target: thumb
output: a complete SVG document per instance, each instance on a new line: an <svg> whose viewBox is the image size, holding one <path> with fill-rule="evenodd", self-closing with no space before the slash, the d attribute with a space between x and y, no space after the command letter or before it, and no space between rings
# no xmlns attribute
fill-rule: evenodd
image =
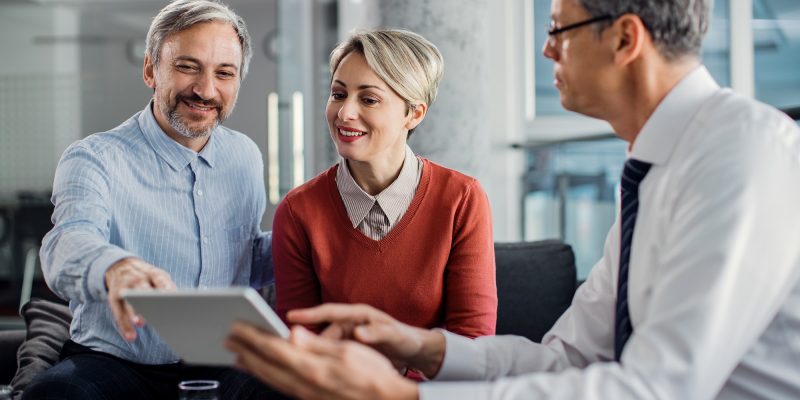
<svg viewBox="0 0 800 400"><path fill-rule="evenodd" d="M291 341L298 347L320 355L333 355L338 353L339 344L340 342L315 335L301 326L296 326L292 328Z"/></svg>
<svg viewBox="0 0 800 400"><path fill-rule="evenodd" d="M361 342L367 344L378 344L392 341L396 338L397 334L396 330L389 326L382 324L372 324L368 325L361 325L355 328L353 334L356 339Z"/></svg>

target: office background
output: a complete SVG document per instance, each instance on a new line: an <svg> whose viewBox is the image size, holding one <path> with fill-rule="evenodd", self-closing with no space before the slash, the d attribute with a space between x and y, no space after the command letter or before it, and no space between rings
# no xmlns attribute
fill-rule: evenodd
<svg viewBox="0 0 800 400"><path fill-rule="evenodd" d="M492 207L496 242L561 238L575 249L579 278L584 277L600 254L606 233L616 214L617 181L625 155L623 142L613 137L607 124L563 111L552 83L552 64L539 53L549 20L549 0L229 0L230 4L245 18L253 38L254 56L235 111L226 125L252 137L264 155L269 205L262 227L269 230L275 205L287 191L312 177L337 160L322 117L330 78L327 61L330 50L355 27L397 26L417 31L439 46L445 58L445 77L436 103L410 143L417 153L478 178L488 193ZM49 195L54 169L64 148L89 134L112 128L145 106L151 94L140 78L145 37L150 21L166 1L142 0L6 0L0 3L0 176L0 293L0 313L15 311L25 264L35 263L35 248L49 227ZM784 109L800 106L800 2L793 0L716 0L712 25L703 50L704 61L720 84Z"/></svg>

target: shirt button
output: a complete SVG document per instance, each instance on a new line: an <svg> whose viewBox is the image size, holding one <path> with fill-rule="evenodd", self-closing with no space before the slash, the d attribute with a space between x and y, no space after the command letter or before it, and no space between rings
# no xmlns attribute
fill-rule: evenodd
<svg viewBox="0 0 800 400"><path fill-rule="evenodd" d="M203 243L207 244L209 241L208 237L206 236L205 235L202 239Z"/></svg>
<svg viewBox="0 0 800 400"><path fill-rule="evenodd" d="M203 191L202 189L198 189L197 192L197 193L199 196L203 196Z"/></svg>

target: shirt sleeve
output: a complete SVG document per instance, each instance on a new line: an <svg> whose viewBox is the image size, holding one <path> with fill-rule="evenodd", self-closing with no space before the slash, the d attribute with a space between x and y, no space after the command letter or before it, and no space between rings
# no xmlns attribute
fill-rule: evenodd
<svg viewBox="0 0 800 400"><path fill-rule="evenodd" d="M475 337L495 334L497 313L497 294L491 213L487 197L477 181L473 180L467 189L457 211L452 246L445 270L445 306L444 325L446 329L464 336Z"/></svg>
<svg viewBox="0 0 800 400"><path fill-rule="evenodd" d="M607 237L603 258L592 269L585 283L578 289L571 305L543 338L542 343L534 343L523 337L508 335L478 338L471 340L449 332L444 332L446 340L446 351L442 367L434 380L438 381L463 380L488 380L534 372L556 372L571 367L583 367L594 361L607 361L613 357L613 332L611 328L615 301L612 268L616 255L612 250L618 243L618 228L616 223Z"/></svg>
<svg viewBox="0 0 800 400"><path fill-rule="evenodd" d="M307 235L294 216L292 212L289 196L277 206L273 223L273 253L275 264L276 308L279 316L285 320L287 312L294 309L311 307L321 303L320 286L311 258L311 247Z"/></svg>
<svg viewBox="0 0 800 400"><path fill-rule="evenodd" d="M251 272L250 286L256 289L260 289L266 287L274 282L274 267L272 257L272 231L258 233L253 241L253 262Z"/></svg>
<svg viewBox="0 0 800 400"><path fill-rule="evenodd" d="M109 243L109 225L111 214L109 201L110 181L107 169L100 155L79 143L72 146L66 150L57 168L54 181L52 202L55 206L53 217L54 228L44 237L40 254L44 276L50 288L62 298L79 302L104 301L107 297L104 274L108 268L116 262L133 254Z"/></svg>
<svg viewBox="0 0 800 400"><path fill-rule="evenodd" d="M252 188L256 205L256 209L253 220L253 247L252 262L250 274L250 286L256 289L261 289L274 284L274 268L272 254L272 231L262 232L260 226L267 206L266 190L264 178L264 167L263 156L255 143L248 136L241 135L250 158L246 165L256 166L248 169L250 182L245 184Z"/></svg>
<svg viewBox="0 0 800 400"><path fill-rule="evenodd" d="M798 172L797 157L775 139L743 134L746 128L755 133L768 127L744 126L741 132L731 132L730 143L721 143L712 154L705 154L680 166L690 172L681 176L676 191L664 242L660 251L658 270L643 319L636 325L620 362L593 362L584 367L563 365L556 373L535 373L542 363L531 359L545 354L537 344L509 345L502 337L479 339L472 344L452 345L448 336L447 352L471 352L476 360L486 359L485 367L464 374L468 378L492 379L491 371L505 372L512 377L481 383L435 383L421 385L421 399L452 398L457 393L460 399L522 399L545 398L594 399L714 399L734 370L774 319L800 278L796 243L800 242L800 188L797 184ZM566 332L568 326L560 320L553 333L557 338L569 333L579 339L575 342L559 340L565 349L570 343L578 343L584 350L557 351L574 364L576 354L591 362L595 358L607 358L611 347L593 357L582 337L592 334L586 331ZM521 366L499 370L497 366ZM611 312L605 311L601 318L608 318ZM553 348L553 337L546 346ZM612 326L613 318L604 322Z"/></svg>

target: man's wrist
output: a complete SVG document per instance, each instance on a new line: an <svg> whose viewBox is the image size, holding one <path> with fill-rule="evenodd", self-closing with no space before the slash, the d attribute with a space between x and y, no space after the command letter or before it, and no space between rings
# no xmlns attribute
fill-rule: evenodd
<svg viewBox="0 0 800 400"><path fill-rule="evenodd" d="M432 378L436 376L443 363L446 345L445 337L439 330L426 330L420 329L420 334L422 338L422 344L419 352L409 363L409 367L418 370L427 378Z"/></svg>
<svg viewBox="0 0 800 400"><path fill-rule="evenodd" d="M119 268L132 258L130 257L126 257L116 261L107 268L104 273L104 283L106 291L108 291L108 284L110 276Z"/></svg>
<svg viewBox="0 0 800 400"><path fill-rule="evenodd" d="M135 255L120 248L112 248L90 264L88 269L88 273L86 277L88 284L86 295L86 301L106 301L108 293L106 275L109 269L118 262L129 257L135 257Z"/></svg>

